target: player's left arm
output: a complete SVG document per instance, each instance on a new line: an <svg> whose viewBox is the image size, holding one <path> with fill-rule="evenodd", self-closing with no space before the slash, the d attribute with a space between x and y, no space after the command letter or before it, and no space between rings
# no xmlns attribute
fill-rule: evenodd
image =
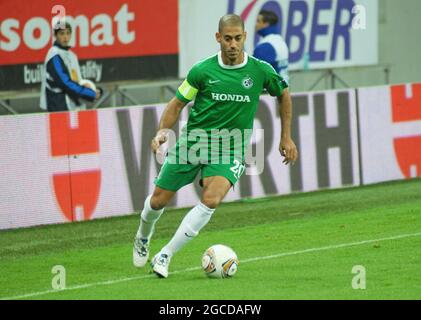
<svg viewBox="0 0 421 320"><path fill-rule="evenodd" d="M283 163L287 165L290 163L294 164L298 157L298 152L295 144L291 137L291 131L292 109L292 103L289 91L286 87L280 96L276 97L278 102L281 121L281 138L279 146L279 150L281 154L284 158Z"/></svg>

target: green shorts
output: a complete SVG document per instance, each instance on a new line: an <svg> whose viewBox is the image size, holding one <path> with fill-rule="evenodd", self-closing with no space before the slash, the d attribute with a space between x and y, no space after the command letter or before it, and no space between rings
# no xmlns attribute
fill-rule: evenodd
<svg viewBox="0 0 421 320"><path fill-rule="evenodd" d="M176 192L177 191L184 186L193 182L200 171L201 173L201 179L214 176L222 176L229 180L233 186L236 183L245 170L244 162L236 159L232 159L231 163L225 164L201 164L203 163L193 164L189 163L185 164L173 164L165 161L158 176L154 181L155 185L163 189Z"/></svg>

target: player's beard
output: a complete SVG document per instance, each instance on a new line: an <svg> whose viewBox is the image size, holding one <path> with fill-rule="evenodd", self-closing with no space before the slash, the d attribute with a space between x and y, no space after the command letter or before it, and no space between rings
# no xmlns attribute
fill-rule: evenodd
<svg viewBox="0 0 421 320"><path fill-rule="evenodd" d="M232 64L237 64L241 62L242 61L239 61L241 57L241 54L242 50L238 49L239 50L227 50L226 55L226 56L231 63Z"/></svg>

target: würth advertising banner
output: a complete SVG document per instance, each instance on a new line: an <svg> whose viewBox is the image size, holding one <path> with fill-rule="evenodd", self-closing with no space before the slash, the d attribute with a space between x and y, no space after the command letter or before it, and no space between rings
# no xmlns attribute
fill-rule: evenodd
<svg viewBox="0 0 421 320"><path fill-rule="evenodd" d="M142 209L144 200L153 190L155 178L159 172L162 161L151 153L150 142L156 132L165 105L154 105L84 111L0 117L0 229L5 229L45 224L67 222L130 214ZM255 119L253 135L245 163L246 168L238 183L228 194L225 201L237 200L246 197L257 197L373 183L421 176L421 116L419 112L421 103L421 84L404 85L293 94L294 109L292 135L301 156L294 166L283 166L279 151L280 118L275 98L263 94ZM186 207L197 203L202 190L197 182L180 189L171 203L170 207ZM187 120L189 109L185 108L174 130L177 136Z"/></svg>
<svg viewBox="0 0 421 320"><path fill-rule="evenodd" d="M421 173L421 84L409 84L370 88L363 88L358 90L358 96L360 108L359 118L361 131L361 150L363 181L366 184L398 179L420 177Z"/></svg>
<svg viewBox="0 0 421 320"><path fill-rule="evenodd" d="M58 3L53 1L42 1L6 0L0 2L0 89L20 88L39 83L45 57L54 40L52 22L64 15L72 27L73 35L71 42L72 49L80 59L85 78L91 78L97 81L115 81L121 79L132 79L153 78L177 75L178 35L178 0L155 1L151 0L121 0L111 1L93 0L89 1L77 0L63 0Z"/></svg>

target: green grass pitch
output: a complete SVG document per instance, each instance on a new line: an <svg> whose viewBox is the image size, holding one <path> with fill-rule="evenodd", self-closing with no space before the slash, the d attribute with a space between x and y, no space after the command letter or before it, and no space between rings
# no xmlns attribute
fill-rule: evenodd
<svg viewBox="0 0 421 320"><path fill-rule="evenodd" d="M421 179L361 187L264 198L252 201L246 200L223 204L215 213L211 221L198 236L173 258L168 279L160 279L150 273L150 266L138 270L132 266L132 240L138 227L139 215L135 215L76 223L6 231L0 231L0 299L250 299L421 299ZM231 279L208 279L200 268L201 257L206 248L217 243L229 245L236 251L240 261L238 273ZM155 254L169 239L188 209L167 210L157 225L157 230L151 244L151 255ZM57 265L64 266L66 274L66 290L52 290L53 277L52 268ZM362 277L364 273L353 273L353 266L363 266L365 271L365 289L354 289L352 285L354 277Z"/></svg>

